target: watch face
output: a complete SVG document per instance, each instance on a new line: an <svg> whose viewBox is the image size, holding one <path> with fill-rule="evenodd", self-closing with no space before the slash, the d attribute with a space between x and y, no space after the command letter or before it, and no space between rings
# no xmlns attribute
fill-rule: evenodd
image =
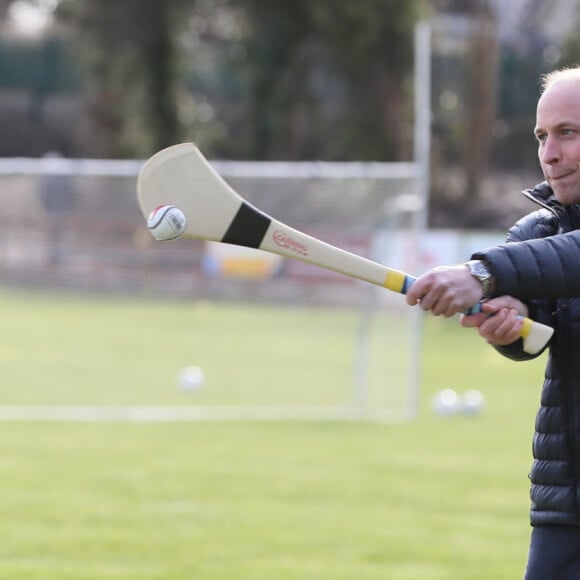
<svg viewBox="0 0 580 580"><path fill-rule="evenodd" d="M493 279L491 274L484 263L480 261L475 260L467 263L469 267L471 275L476 278L480 282L482 289L482 298L488 298L490 294L492 287Z"/></svg>
<svg viewBox="0 0 580 580"><path fill-rule="evenodd" d="M480 262L476 262L471 264L471 270L472 274L481 279L486 279L490 277L490 274L485 265Z"/></svg>

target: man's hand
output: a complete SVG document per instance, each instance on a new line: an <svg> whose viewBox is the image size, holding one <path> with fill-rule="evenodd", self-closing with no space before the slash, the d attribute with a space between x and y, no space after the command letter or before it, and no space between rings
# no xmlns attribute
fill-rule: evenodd
<svg viewBox="0 0 580 580"><path fill-rule="evenodd" d="M528 316L528 308L520 301L510 296L501 296L482 303L482 313L474 315L462 315L460 321L461 325L468 328L477 328L480 336L490 344L498 346L511 344L519 338L522 325L521 316Z"/></svg>
<svg viewBox="0 0 580 580"><path fill-rule="evenodd" d="M470 274L469 268L465 265L436 267L419 277L412 285L406 295L407 303L412 306L418 304L423 310L431 312L435 315L441 315L449 317L466 310L475 305L482 298L482 287L480 282Z"/></svg>

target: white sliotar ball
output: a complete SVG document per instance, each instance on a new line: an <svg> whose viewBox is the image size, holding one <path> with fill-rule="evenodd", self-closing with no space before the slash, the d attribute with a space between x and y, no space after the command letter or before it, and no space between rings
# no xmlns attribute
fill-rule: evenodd
<svg viewBox="0 0 580 580"><path fill-rule="evenodd" d="M194 392L199 390L204 386L205 380L205 375L202 369L196 366L190 366L182 369L179 373L177 379L178 386L182 391L189 392Z"/></svg>
<svg viewBox="0 0 580 580"><path fill-rule="evenodd" d="M147 225L154 238L160 241L172 240L178 237L184 232L187 221L183 212L178 208L172 205L163 205L154 209L149 216L147 221Z"/></svg>
<svg viewBox="0 0 580 580"><path fill-rule="evenodd" d="M485 399L482 393L475 389L469 389L463 396L463 413L470 415L478 415L482 413L485 409Z"/></svg>
<svg viewBox="0 0 580 580"><path fill-rule="evenodd" d="M443 416L451 416L456 414L460 409L460 400L456 391L450 388L446 388L436 394L432 402L433 411L438 415Z"/></svg>

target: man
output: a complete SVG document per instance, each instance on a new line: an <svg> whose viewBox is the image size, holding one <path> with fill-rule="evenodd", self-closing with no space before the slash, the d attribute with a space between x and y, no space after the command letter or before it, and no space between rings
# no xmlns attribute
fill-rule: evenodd
<svg viewBox="0 0 580 580"><path fill-rule="evenodd" d="M463 326L477 328L480 335L504 355L515 360L534 358L523 351L519 332L521 325L519 313L555 328L551 342L533 444L534 460L531 471L531 541L525 580L579 580L580 576L580 269L577 262L580 255L580 67L555 71L544 78L537 108L535 134L538 144L538 157L546 181L523 193L542 207L523 218L511 228L506 244L475 253L468 264L436 268L420 277L407 293L407 302L438 315L451 316L466 309L482 299L484 313L460 318Z"/></svg>

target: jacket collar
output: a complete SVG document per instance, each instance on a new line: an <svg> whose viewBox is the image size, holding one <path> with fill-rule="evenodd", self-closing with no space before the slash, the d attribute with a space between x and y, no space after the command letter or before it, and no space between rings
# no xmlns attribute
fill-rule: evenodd
<svg viewBox="0 0 580 580"><path fill-rule="evenodd" d="M522 194L529 199L549 211L558 218L562 226L568 230L577 229L580 225L580 204L574 204L565 206L556 200L552 188L545 181L538 184L532 189L522 190Z"/></svg>
<svg viewBox="0 0 580 580"><path fill-rule="evenodd" d="M556 200L552 189L545 180L530 189L524 189L521 193L527 198L546 209L559 218L565 210L564 206Z"/></svg>

